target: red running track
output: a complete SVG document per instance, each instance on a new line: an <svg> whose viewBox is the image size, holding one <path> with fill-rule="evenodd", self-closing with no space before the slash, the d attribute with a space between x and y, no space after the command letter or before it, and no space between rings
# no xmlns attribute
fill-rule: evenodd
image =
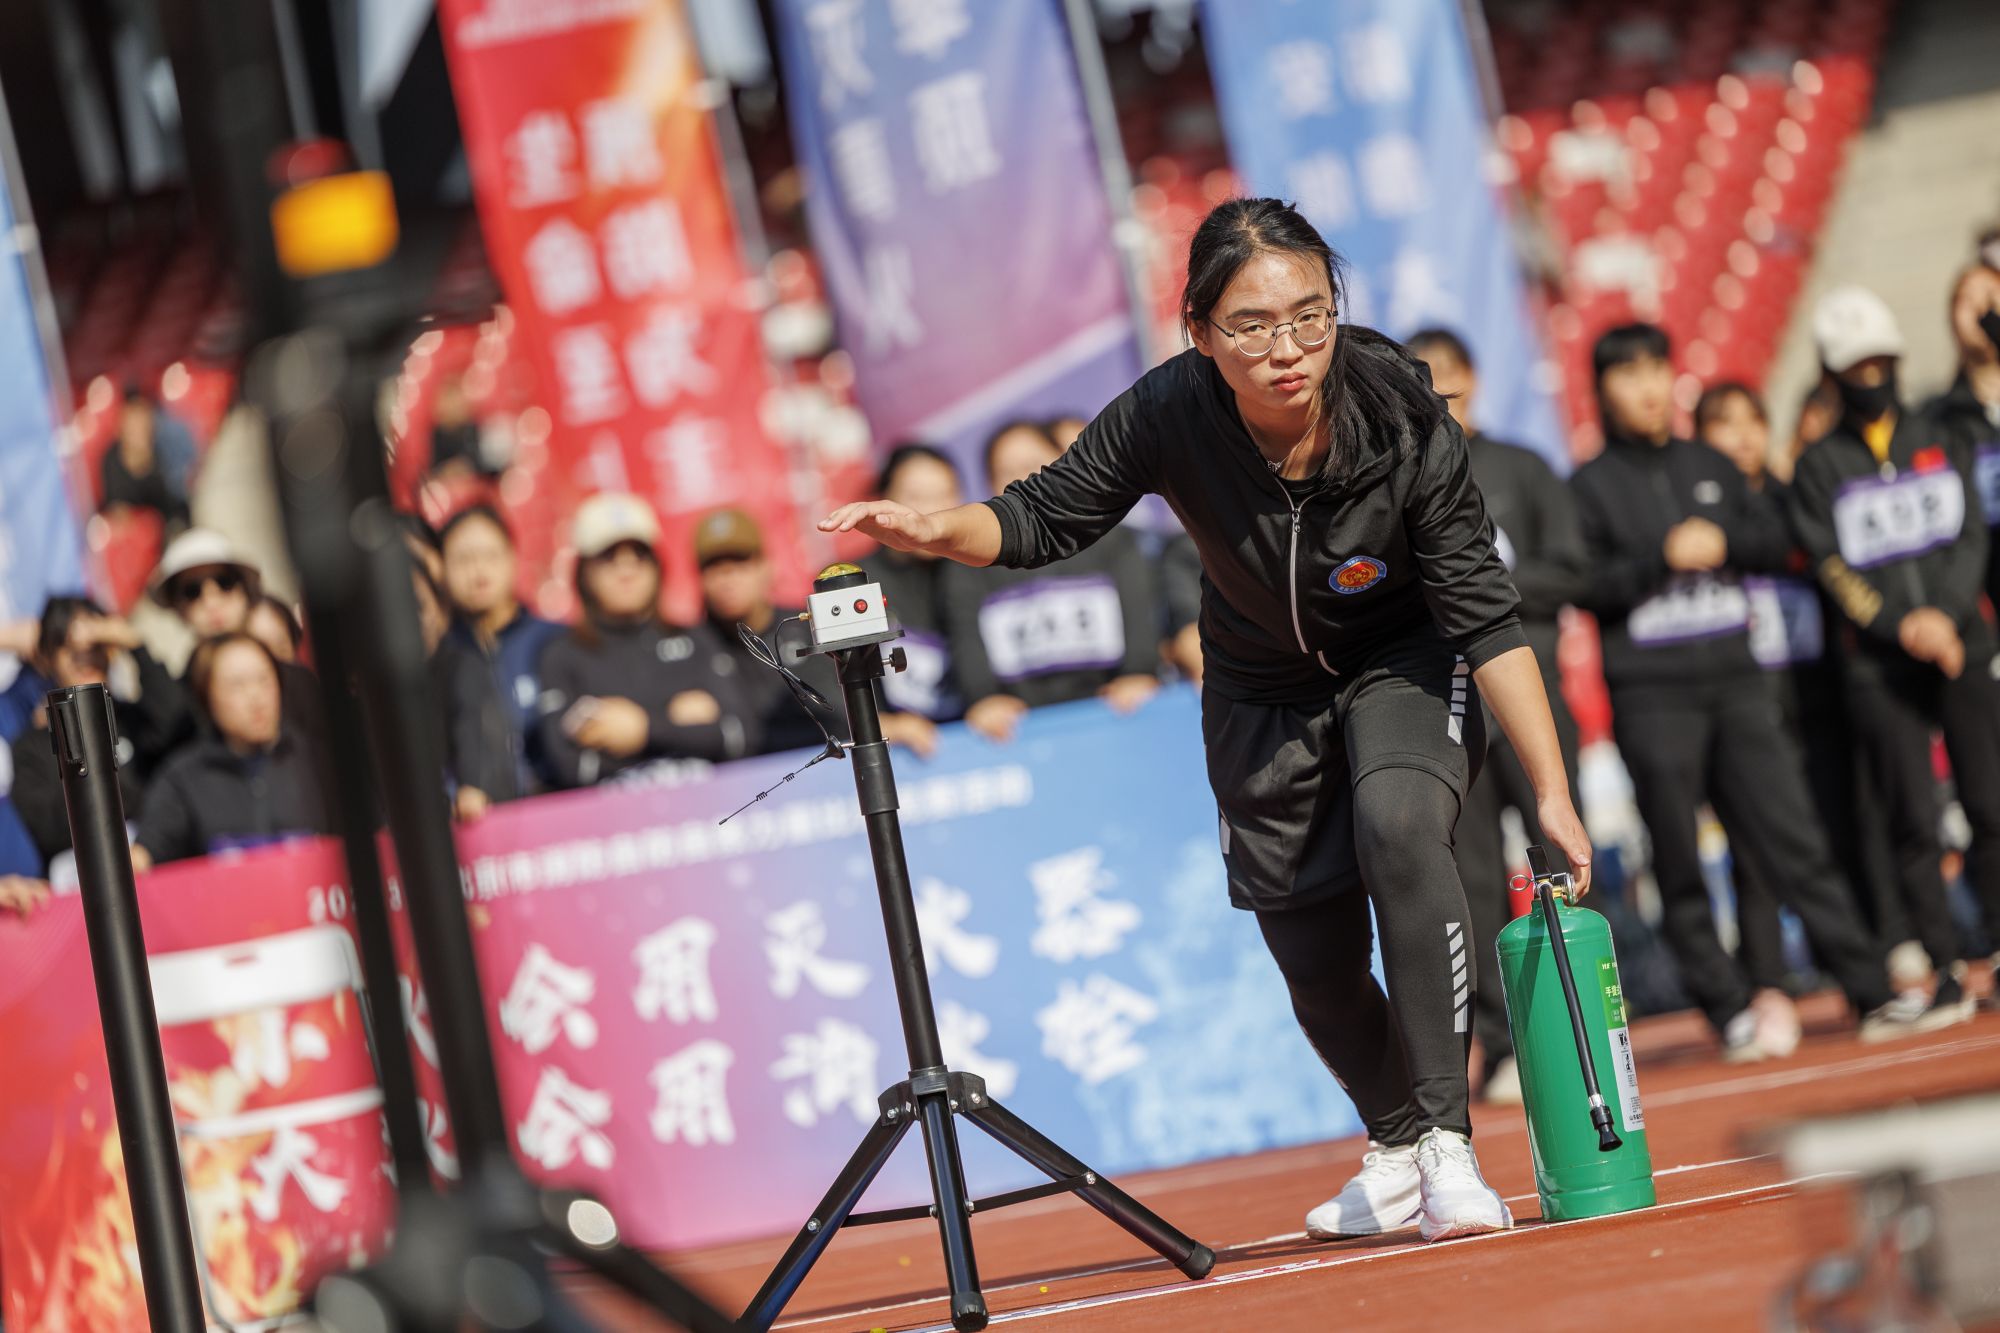
<svg viewBox="0 0 2000 1333"><path fill-rule="evenodd" d="M1047 1199L975 1221L975 1242L993 1324L1035 1330L1434 1330L1463 1324L1479 1329L1699 1329L1706 1333L1766 1327L1772 1303L1806 1263L1844 1240L1850 1200L1836 1182L1789 1180L1777 1160L1757 1154L1757 1131L1789 1120L2000 1088L2000 1016L1894 1045L1864 1047L1843 1034L1835 1002L1823 997L1807 1007L1810 1037L1792 1060L1759 1066L1724 1066L1694 1018L1680 1015L1641 1023L1635 1033L1660 1204L1644 1212L1561 1225L1539 1223L1523 1121L1518 1108L1477 1108L1474 1139L1489 1181L1511 1198L1517 1230L1425 1246L1404 1235L1326 1244L1304 1238L1301 1217L1353 1170L1365 1145L1352 1139L1125 1178L1120 1183L1219 1253L1213 1277L1191 1284L1089 1209L1068 1198ZM927 1221L861 1229L838 1236L777 1327L819 1333L859 1330L948 1330L935 1226ZM667 1257L675 1271L731 1311L745 1304L786 1242L781 1238ZM592 1302L620 1328L646 1328L644 1318L603 1297Z"/></svg>

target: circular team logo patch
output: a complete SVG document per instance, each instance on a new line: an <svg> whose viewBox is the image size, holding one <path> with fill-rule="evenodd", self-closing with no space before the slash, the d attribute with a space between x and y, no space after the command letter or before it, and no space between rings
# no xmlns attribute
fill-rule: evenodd
<svg viewBox="0 0 2000 1333"><path fill-rule="evenodd" d="M1373 586L1386 576L1386 566L1383 561L1371 556L1356 556L1342 563L1330 576L1330 586L1339 594L1350 595L1363 591Z"/></svg>

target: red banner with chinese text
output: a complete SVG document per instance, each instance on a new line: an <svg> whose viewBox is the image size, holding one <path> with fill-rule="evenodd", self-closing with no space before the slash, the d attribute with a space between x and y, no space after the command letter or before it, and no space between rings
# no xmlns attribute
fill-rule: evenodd
<svg viewBox="0 0 2000 1333"><path fill-rule="evenodd" d="M784 456L761 423L771 378L761 346L758 302L741 258L690 28L681 0L440 0L443 32L488 254L535 358L552 424L545 484L564 492L548 498L563 516L594 490L627 489L649 498L661 516L670 614L689 619L700 605L692 567L693 527L703 512L737 504L759 517L783 588L800 591L808 574Z"/></svg>

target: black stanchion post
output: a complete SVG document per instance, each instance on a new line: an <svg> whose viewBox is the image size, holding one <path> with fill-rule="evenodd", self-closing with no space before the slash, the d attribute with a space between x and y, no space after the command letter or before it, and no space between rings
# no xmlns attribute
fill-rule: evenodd
<svg viewBox="0 0 2000 1333"><path fill-rule="evenodd" d="M52 690L47 705L76 857L87 932L147 1307L153 1333L202 1333L206 1326L199 1289L199 1277L140 918L118 781L110 696L102 684Z"/></svg>

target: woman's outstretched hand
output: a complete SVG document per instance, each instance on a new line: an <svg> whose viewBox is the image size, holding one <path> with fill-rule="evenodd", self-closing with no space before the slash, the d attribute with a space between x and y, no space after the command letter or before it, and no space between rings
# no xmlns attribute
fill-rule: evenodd
<svg viewBox="0 0 2000 1333"><path fill-rule="evenodd" d="M903 551L930 554L945 554L935 549L942 536L941 526L932 516L921 514L903 505L888 500L877 500L849 504L841 507L818 523L820 531L831 533L858 531L887 547Z"/></svg>

